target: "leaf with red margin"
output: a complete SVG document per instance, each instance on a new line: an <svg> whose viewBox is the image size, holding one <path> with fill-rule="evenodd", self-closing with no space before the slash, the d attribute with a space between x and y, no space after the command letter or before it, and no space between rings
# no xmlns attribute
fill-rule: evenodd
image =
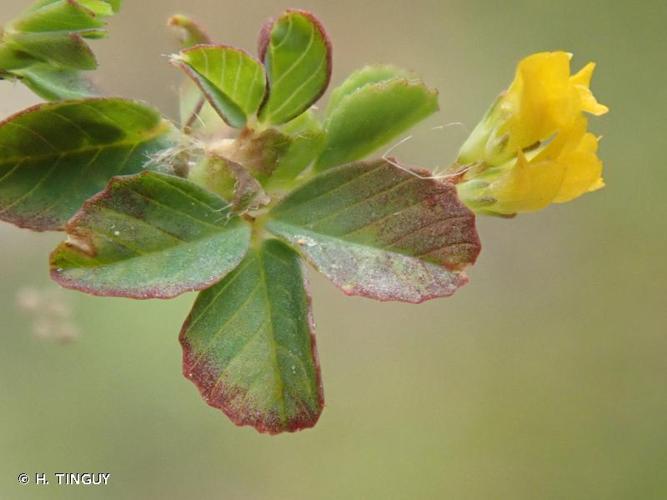
<svg viewBox="0 0 667 500"><path fill-rule="evenodd" d="M322 411L324 402L309 297L306 291L304 273L298 254L278 240L268 240L259 248L250 250L243 262L219 284L201 293L182 329L180 339L183 349L183 374L195 383L208 404L223 411L236 425L251 425L260 432L270 433L291 432L314 426Z"/></svg>
<svg viewBox="0 0 667 500"><path fill-rule="evenodd" d="M289 121L304 112L322 96L329 84L332 68L332 48L324 27L312 13L300 10L288 10L279 18L266 24L260 32L259 48L260 58L265 64L269 82L269 94L260 111L259 120L273 124L281 124Z"/></svg>
<svg viewBox="0 0 667 500"><path fill-rule="evenodd" d="M85 203L83 207L67 224L68 239L53 252L51 258L51 273L54 280L63 286L95 295L127 297L139 299L156 298L170 298L185 292L204 289L219 281L239 264L248 249L251 229L244 221L232 214L230 205L223 199L182 178L155 172L145 172L138 175L113 178L105 190Z"/></svg>
<svg viewBox="0 0 667 500"><path fill-rule="evenodd" d="M176 144L177 132L157 111L140 103L118 98L96 98L37 105L0 122L0 219L22 227L39 231L60 230L68 219L79 209L84 201L104 188L111 176L139 173L149 162L150 156Z"/></svg>
<svg viewBox="0 0 667 500"><path fill-rule="evenodd" d="M428 177L427 171L406 171L384 160L369 162L358 162L326 171L290 194L268 214L267 229L297 247L308 260L347 294L364 296L380 300L396 300L414 303L452 294L468 280L462 270L475 262L481 248L475 225L475 215L459 201L454 186Z"/></svg>

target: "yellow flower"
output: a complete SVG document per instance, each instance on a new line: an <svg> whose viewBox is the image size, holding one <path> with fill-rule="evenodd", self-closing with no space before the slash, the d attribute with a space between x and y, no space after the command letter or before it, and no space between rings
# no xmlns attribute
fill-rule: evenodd
<svg viewBox="0 0 667 500"><path fill-rule="evenodd" d="M483 208L482 212L504 215L540 210L550 204L567 202L587 192L594 191L604 186L601 176L602 164L596 155L598 144L597 138L593 134L586 132L586 122L583 117L568 130L560 134L550 143L534 152L528 153L520 152L515 160L489 170L485 176L487 182L482 190L486 199L494 201Z"/></svg>
<svg viewBox="0 0 667 500"><path fill-rule="evenodd" d="M457 161L458 165L467 165L470 169L462 177L459 192L463 200L479 212L505 215L538 210L552 203L562 203L602 187L602 164L597 157L598 139L586 130L587 122L584 113L600 116L608 111L607 107L597 102L589 87L595 65L591 62L575 75L570 74L570 54L563 52L548 52L531 55L519 63L514 80L508 89L500 96L462 147Z"/></svg>

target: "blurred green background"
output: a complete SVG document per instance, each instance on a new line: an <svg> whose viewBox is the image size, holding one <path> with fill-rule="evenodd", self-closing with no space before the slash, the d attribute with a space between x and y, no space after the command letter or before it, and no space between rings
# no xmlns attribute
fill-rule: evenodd
<svg viewBox="0 0 667 500"><path fill-rule="evenodd" d="M466 134L463 126L435 127L457 121L471 129L496 94L510 82L516 62L529 53L556 48L574 52L576 69L591 59L599 63L593 86L600 101L612 107L611 115L592 121L592 128L604 136L601 148L608 188L574 202L511 220L484 219L478 224L485 248L467 286L454 297L417 306L379 303L345 296L312 273L318 336L327 406L316 429L272 438L231 424L225 416L202 402L195 387L181 376L178 330L195 296L164 302L93 298L65 291L81 335L67 345L34 337L31 317L16 307L16 293L25 286L54 290L47 277L47 253L60 236L31 233L0 225L0 499L223 499L227 500L380 499L532 500L537 499L667 499L667 177L664 124L667 113L667 3L663 0L634 2L579 0L546 1L414 0L301 0L300 5L270 0L126 0L122 13L113 22L111 39L94 43L102 65L97 77L108 92L151 101L173 117L179 74L165 58L176 46L163 28L167 16L180 10L204 21L218 40L253 50L259 23L290 5L314 10L334 39L334 84L363 63L390 62L413 69L441 91L441 114L414 130L413 138L393 152L406 161L430 167L450 162ZM107 488L17 486L19 472L104 471L113 475ZM21 87L0 82L0 115L5 116L37 100ZM20 11L30 0L1 0L0 25Z"/></svg>

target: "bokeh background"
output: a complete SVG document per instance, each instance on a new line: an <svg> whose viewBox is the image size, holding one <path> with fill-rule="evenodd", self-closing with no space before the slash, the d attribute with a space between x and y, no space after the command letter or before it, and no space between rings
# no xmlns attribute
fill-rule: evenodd
<svg viewBox="0 0 667 500"><path fill-rule="evenodd" d="M47 276L47 253L60 237L0 225L0 499L86 499L311 500L341 499L572 500L659 500L667 498L667 178L665 128L667 114L666 1L623 2L612 0L508 0L300 0L299 4L272 0L126 0L122 13L113 22L111 39L94 43L101 62L97 78L108 92L151 101L171 117L176 114L175 93L181 76L165 58L176 46L162 26L170 13L185 12L203 20L218 40L253 50L259 23L291 6L312 9L323 19L335 43L334 84L365 62L392 62L418 71L428 83L440 89L442 113L420 127L394 153L406 161L430 167L446 164L496 94L512 80L514 64L526 54L554 48L575 52L575 68L592 59L599 63L593 89L613 112L591 124L604 137L601 148L608 188L574 202L510 220L482 219L479 227L485 248L467 286L454 297L417 306L379 303L345 296L312 273L318 334L327 406L316 429L272 438L231 424L224 415L204 404L193 386L181 376L178 330L195 296L164 302L93 298L65 291L60 299L71 307L79 338L67 344L35 336L34 317L17 307L17 293L26 286L54 294ZM17 486L19 472L110 471L112 483L106 488ZM37 100L21 87L0 81L0 115L5 116ZM30 0L1 0L0 25L19 12Z"/></svg>

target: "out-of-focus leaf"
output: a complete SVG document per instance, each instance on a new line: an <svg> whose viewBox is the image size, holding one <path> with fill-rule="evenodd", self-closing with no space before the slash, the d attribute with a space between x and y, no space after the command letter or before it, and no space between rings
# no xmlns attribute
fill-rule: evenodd
<svg viewBox="0 0 667 500"><path fill-rule="evenodd" d="M103 0L110 4L114 13L118 12L120 9L122 5L122 0Z"/></svg>
<svg viewBox="0 0 667 500"><path fill-rule="evenodd" d="M113 14L110 4L100 1L89 1L84 4L83 0L58 0L28 10L17 19L10 23L8 32L73 32L98 29L106 26L103 17ZM100 10L97 12L91 8L94 4Z"/></svg>
<svg viewBox="0 0 667 500"><path fill-rule="evenodd" d="M176 32L182 49L186 49L201 44L211 44L211 38L203 27L192 19L183 15L174 15L168 19L167 25Z"/></svg>
<svg viewBox="0 0 667 500"><path fill-rule="evenodd" d="M346 80L339 86L333 90L329 99L327 106L327 115L331 113L338 105L342 99L368 84L378 83L399 78L405 79L412 78L416 78L411 73L403 69L388 65L374 65L364 67L350 74Z"/></svg>
<svg viewBox="0 0 667 500"><path fill-rule="evenodd" d="M53 279L63 286L96 295L138 298L170 298L185 292L205 289L217 282L238 265L247 251L250 237L250 227L231 213L229 204L223 199L182 178L155 172L145 172L137 175L113 178L104 191L88 200L66 226L68 237L51 255L51 272Z"/></svg>
<svg viewBox="0 0 667 500"><path fill-rule="evenodd" d="M60 0L35 0L26 10L26 12L29 12L37 10L48 5L56 3L62 1Z"/></svg>
<svg viewBox="0 0 667 500"><path fill-rule="evenodd" d="M437 92L428 88L421 82L409 79L395 78L374 83L368 83L341 97L325 120L326 142L321 155L317 162L317 168L322 169L360 159L384 145L438 109ZM344 88L341 93L354 86L353 82L348 85L344 84Z"/></svg>
<svg viewBox="0 0 667 500"><path fill-rule="evenodd" d="M307 111L295 119L280 127L280 132L289 138L289 145L282 153L269 181L270 185L278 187L286 185L295 178L317 158L324 144L324 133L319 122L311 112Z"/></svg>
<svg viewBox="0 0 667 500"><path fill-rule="evenodd" d="M266 89L266 78L262 65L243 51L232 47L208 45L200 45L182 51L176 56L172 60L190 76L199 87L211 105L229 125L238 128L242 128L246 125L248 118L256 113L264 97Z"/></svg>
<svg viewBox="0 0 667 500"><path fill-rule="evenodd" d="M18 51L10 47L7 43L0 40L0 72L12 72L13 70L27 67L37 62L34 57L24 52Z"/></svg>
<svg viewBox="0 0 667 500"><path fill-rule="evenodd" d="M97 68L97 61L92 51L79 35L75 34L64 36L60 33L17 33L8 40L7 45L17 51L26 53L39 60L51 63L57 66L82 70L89 70Z"/></svg>
<svg viewBox="0 0 667 500"><path fill-rule="evenodd" d="M417 303L433 298L450 295L468 281L462 269L474 262L480 250L474 214L459 201L453 185L425 177L428 171L409 172L383 160L371 162L358 162L327 171L293 192L270 212L267 229L298 247L308 260L347 294L364 296L381 300L396 300Z"/></svg>
<svg viewBox="0 0 667 500"><path fill-rule="evenodd" d="M298 10L289 10L277 20L266 25L260 33L260 56L266 67L269 80L269 95L260 112L260 120L273 124L281 124L289 121L305 111L325 92L329 82L332 68L331 47L328 37L322 25L311 13Z"/></svg>
<svg viewBox="0 0 667 500"><path fill-rule="evenodd" d="M99 93L91 82L77 70L57 68L47 64L35 64L23 69L13 71L14 75L18 76L22 82L36 94L44 99L53 101L58 100L68 100L81 99L99 95Z"/></svg>
<svg viewBox="0 0 667 500"><path fill-rule="evenodd" d="M106 18L112 15L120 8L121 2L117 0L39 0L6 26L0 37L0 73L5 77L17 77L40 96L55 100L84 95L81 90L88 87L83 77L78 77L73 70L91 70L97 68L97 61L89 46L84 42L83 38L95 39L106 36ZM71 82L74 88L68 92L64 85L67 82Z"/></svg>
<svg viewBox="0 0 667 500"><path fill-rule="evenodd" d="M98 16L110 16L114 14L114 8L111 1L106 0L74 0L84 7L88 9Z"/></svg>
<svg viewBox="0 0 667 500"><path fill-rule="evenodd" d="M267 240L260 248L251 250L243 262L219 284L201 293L183 327L180 337L184 352L183 369L185 376L194 382L209 405L221 409L236 425L251 425L261 432L276 433L294 431L314 426L323 408L323 397L310 308L310 300L305 289L303 271L298 255L284 244L276 240Z"/></svg>
<svg viewBox="0 0 667 500"><path fill-rule="evenodd" d="M18 226L40 231L61 229L64 224L79 208L86 199L103 189L112 176L141 172L151 155L173 145L176 139L174 127L162 118L158 112L140 103L115 98L111 99L91 99L38 105L15 115L0 123L0 218Z"/></svg>

